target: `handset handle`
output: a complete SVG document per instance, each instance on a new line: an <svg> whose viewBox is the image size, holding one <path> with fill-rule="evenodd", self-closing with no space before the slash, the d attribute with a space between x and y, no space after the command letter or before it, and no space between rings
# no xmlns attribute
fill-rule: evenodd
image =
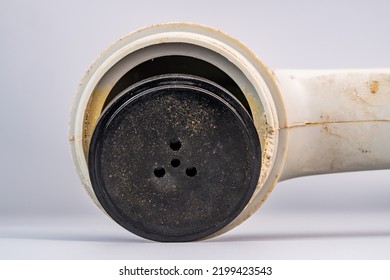
<svg viewBox="0 0 390 280"><path fill-rule="evenodd" d="M284 102L287 122L280 125L280 129L288 132L288 140L285 163L281 176L281 180L308 175L342 172L385 169L390 169L390 69L381 69L377 70L334 70L320 71L298 70L278 70L273 72Z"/></svg>

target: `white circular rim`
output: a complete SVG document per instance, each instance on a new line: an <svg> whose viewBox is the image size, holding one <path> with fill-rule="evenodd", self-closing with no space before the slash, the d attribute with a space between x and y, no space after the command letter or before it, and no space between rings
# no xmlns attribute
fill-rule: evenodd
<svg viewBox="0 0 390 280"><path fill-rule="evenodd" d="M275 180L267 180L273 175L272 168L276 159L278 143L279 123L278 112L274 98L278 93L276 87L272 92L262 75L266 75L268 80L273 80L267 69L252 52L237 40L215 29L205 26L187 23L170 23L159 25L151 26L132 33L120 39L108 48L91 66L80 83L71 114L69 129L69 137L74 163L81 180L88 193L95 203L104 211L100 205L92 189L86 160L83 148L83 132L84 114L88 103L95 88L107 72L116 64L127 56L141 49L151 46L167 43L183 43L204 48L221 55L227 59L239 69L249 81L256 91L256 95L246 96L252 93L244 92L245 96L256 100L261 104L272 135L267 136L269 146L264 152L268 154L263 156L263 165L258 187L253 195L248 207L229 225L213 236L226 231L236 226L252 214L263 202L275 184Z"/></svg>

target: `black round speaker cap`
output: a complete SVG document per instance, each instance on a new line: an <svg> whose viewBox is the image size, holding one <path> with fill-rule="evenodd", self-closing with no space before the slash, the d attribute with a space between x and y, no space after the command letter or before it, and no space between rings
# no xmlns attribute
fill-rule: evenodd
<svg viewBox="0 0 390 280"><path fill-rule="evenodd" d="M107 106L96 125L89 148L88 165L92 187L100 203L107 213L120 225L139 236L156 241L191 241L207 237L229 224L244 208L252 196L258 182L261 163L261 153L259 139L251 117L240 103L225 89L210 81L195 76L171 74L149 78L134 85L123 92Z"/></svg>

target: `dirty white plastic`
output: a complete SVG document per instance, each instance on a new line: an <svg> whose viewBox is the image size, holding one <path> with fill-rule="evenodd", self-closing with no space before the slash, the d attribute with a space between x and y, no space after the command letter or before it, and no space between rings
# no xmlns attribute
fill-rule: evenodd
<svg viewBox="0 0 390 280"><path fill-rule="evenodd" d="M282 70L270 71L250 50L237 40L213 28L189 23L171 23L148 27L123 37L108 48L92 65L81 82L74 103L70 121L69 138L75 165L84 186L95 203L102 209L93 192L89 177L86 158L90 135L103 107L104 102L114 85L126 72L145 61L162 56L177 55L193 57L206 61L221 69L231 77L241 89L249 104L253 117L253 122L260 136L263 159L258 185L251 200L239 216L226 227L212 236L218 235L238 225L256 211L268 196L278 181L299 176L337 172L379 169L390 168L390 69L374 70L315 71Z"/></svg>
<svg viewBox="0 0 390 280"><path fill-rule="evenodd" d="M280 129L288 129L289 138L287 148L287 153L281 179L286 179L299 176L337 172L383 169L390 168L390 69L373 70L304 71L290 70L275 71L274 75L285 105L287 123Z"/></svg>

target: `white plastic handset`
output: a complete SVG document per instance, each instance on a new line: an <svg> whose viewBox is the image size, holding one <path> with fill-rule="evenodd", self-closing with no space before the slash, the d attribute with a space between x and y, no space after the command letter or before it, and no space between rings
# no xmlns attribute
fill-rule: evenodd
<svg viewBox="0 0 390 280"><path fill-rule="evenodd" d="M291 178L308 175L352 171L382 169L390 169L390 69L368 70L274 70L269 70L250 49L234 38L214 28L190 23L170 23L150 26L125 36L110 46L91 66L80 83L71 114L69 130L69 140L75 165L84 186L96 205L104 211L96 196L89 177L87 159L89 142L97 121L115 84L127 73L143 63L162 57L171 57L178 56L195 58L218 68L231 78L239 88L250 109L253 123L260 139L262 159L260 173L255 191L242 212L227 225L209 236L215 236L232 229L253 214L269 196L277 182ZM156 69L157 73L167 73L162 65Z"/></svg>
<svg viewBox="0 0 390 280"><path fill-rule="evenodd" d="M288 129L287 153L286 159L280 180L302 176L316 174L352 171L384 169L390 168L390 69L380 69L376 70L341 70L331 71L295 70L281 70L273 72L285 105L287 123L280 125L280 129Z"/></svg>

